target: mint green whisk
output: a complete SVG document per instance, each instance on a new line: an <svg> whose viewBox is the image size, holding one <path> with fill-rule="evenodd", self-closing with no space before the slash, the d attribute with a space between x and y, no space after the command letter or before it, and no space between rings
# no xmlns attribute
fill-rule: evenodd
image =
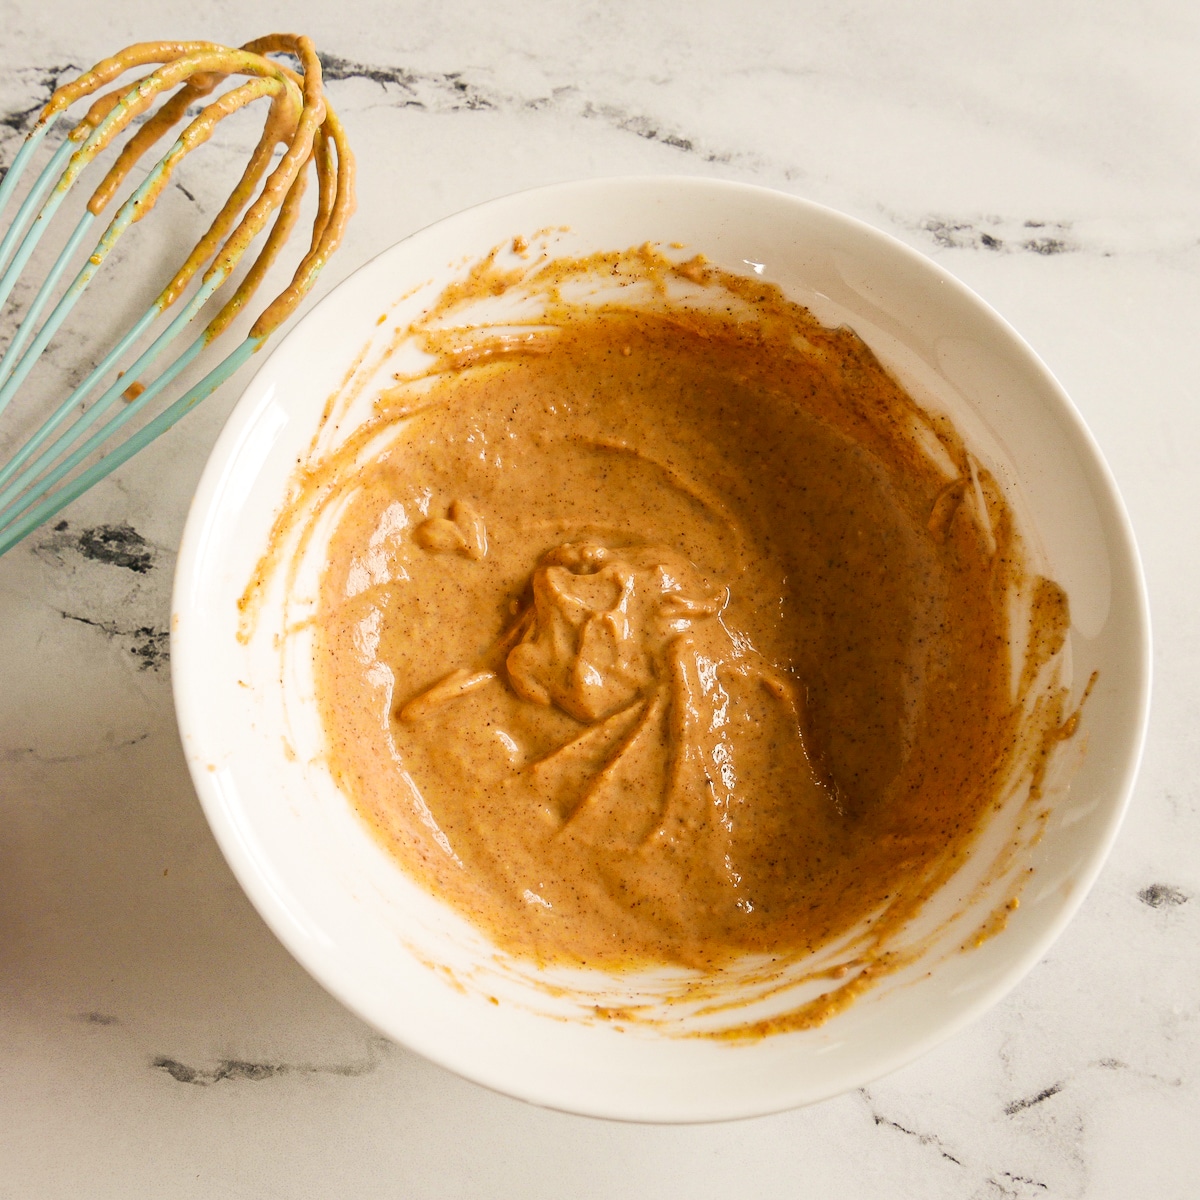
<svg viewBox="0 0 1200 1200"><path fill-rule="evenodd" d="M340 125L324 98L319 60L308 38L273 34L236 49L205 42L161 42L132 45L55 92L0 182L0 223L19 194L21 179L59 118L74 103L101 90L128 71L155 64L153 71L96 99L27 189L0 241L0 310L4 307L67 194L87 167L140 117L141 121L122 148L21 317L0 360L0 415L14 400L42 353L130 225L148 215L181 160L211 137L222 119L262 98L270 103L262 134L243 174L217 216L165 289L77 387L0 468L0 555L164 432L233 374L297 307L338 245L354 205L353 162ZM310 244L289 285L258 316L245 340L182 395L167 403L168 388L243 311L297 223L311 164L319 187ZM123 201L61 295L59 286L133 166L227 78L246 77L194 114L140 185ZM233 274L255 238L266 229L264 242L230 299L186 347L148 379L159 359ZM118 364L160 324L166 326L124 371ZM157 400L161 410L129 433L124 431ZM287 55L299 64L297 70L267 55Z"/></svg>

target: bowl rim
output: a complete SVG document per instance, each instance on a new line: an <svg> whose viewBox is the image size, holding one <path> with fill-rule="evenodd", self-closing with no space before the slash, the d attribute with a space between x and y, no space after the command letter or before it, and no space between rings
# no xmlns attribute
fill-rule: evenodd
<svg viewBox="0 0 1200 1200"><path fill-rule="evenodd" d="M464 1064L451 1049L381 1025L379 1018L304 940L297 937L293 920L228 819L216 781L190 746L203 699L189 676L199 648L189 644L192 622L178 618L184 612L205 540L205 527L227 461L232 457L258 381L313 331L344 287L397 248L453 222L528 198L567 198L583 192L693 191L785 203L840 226L932 276L953 294L953 301L973 308L1007 337L1010 346L1043 379L1105 499L1114 521L1105 529L1112 542L1113 559L1126 573L1138 639L1133 655L1134 729L1111 792L1118 797L1078 876L1078 884L1037 936L990 985L977 989L970 1000L926 1037L901 1045L837 1091L849 1090L894 1071L954 1035L1009 993L1032 969L1078 911L1110 853L1131 800L1146 741L1149 718L1152 661L1149 605L1144 574L1130 519L1109 466L1074 403L1034 350L997 311L935 260L871 224L815 202L759 185L689 176L634 175L578 180L510 193L470 207L422 227L372 256L312 307L274 347L244 388L214 445L189 510L177 558L171 608L172 687L180 733L193 782L212 832L239 884L270 929L307 971L346 1007L389 1038L402 1043L443 1067L492 1089L549 1108L621 1120L682 1123L741 1118L786 1110L822 1097L783 1098L736 1110L694 1103L684 1111L664 1111L661 1105L586 1105L543 1090L524 1088Z"/></svg>

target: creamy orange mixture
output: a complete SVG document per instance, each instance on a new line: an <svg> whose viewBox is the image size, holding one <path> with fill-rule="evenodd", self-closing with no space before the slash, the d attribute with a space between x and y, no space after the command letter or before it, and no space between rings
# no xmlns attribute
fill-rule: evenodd
<svg viewBox="0 0 1200 1200"><path fill-rule="evenodd" d="M534 334L444 356L419 386L382 397L372 435L394 422L400 434L366 465L339 466L338 513L322 584L314 666L334 777L405 868L511 951L541 960L621 967L669 961L709 969L749 952L801 955L872 917L902 922L961 859L990 807L1020 736L1020 702L1011 685L1007 596L1023 565L1006 503L947 422L923 413L852 332L825 328L769 286L725 277L741 308L554 304ZM1066 598L1043 580L1040 652L1042 662L1061 645ZM711 270L693 262L676 270L703 282Z"/></svg>

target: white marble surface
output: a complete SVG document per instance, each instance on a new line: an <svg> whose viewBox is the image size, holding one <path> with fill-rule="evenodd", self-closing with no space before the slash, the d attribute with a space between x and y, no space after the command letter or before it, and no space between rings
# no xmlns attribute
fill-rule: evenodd
<svg viewBox="0 0 1200 1200"><path fill-rule="evenodd" d="M166 36L239 41L281 26L310 32L328 57L330 88L361 160L361 211L321 290L406 232L480 199L564 178L623 173L705 173L769 185L849 211L934 256L1012 320L1057 373L1089 422L1123 488L1144 556L1156 629L1156 694L1144 770L1115 852L1078 917L1041 965L991 1014L915 1064L863 1090L802 1111L718 1127L630 1127L544 1112L484 1091L382 1041L330 999L281 949L245 900L213 844L186 774L174 727L165 636L173 553L201 464L239 390L237 379L152 449L0 564L0 1197L725 1197L1186 1198L1200 1193L1200 619L1197 615L1200 394L1194 362L1200 307L1200 10L1191 0L989 5L971 2L579 3L208 3L136 0L117 6L0 1L0 165L11 158L22 113L43 101L53 80L130 41ZM95 529L128 525L122 555Z"/></svg>

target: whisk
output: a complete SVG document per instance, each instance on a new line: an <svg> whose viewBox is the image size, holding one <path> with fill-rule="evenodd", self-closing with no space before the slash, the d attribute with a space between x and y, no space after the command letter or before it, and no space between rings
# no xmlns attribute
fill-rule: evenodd
<svg viewBox="0 0 1200 1200"><path fill-rule="evenodd" d="M19 181L55 122L76 101L95 94L134 68L155 67L140 79L99 95L29 187L0 243L0 310L5 306L47 227L85 168L132 124L137 123L27 307L0 361L0 414L8 407L30 371L128 227L148 214L185 156L209 139L223 119L262 98L269 105L261 136L233 192L165 289L31 437L0 468L0 555L161 434L232 375L297 308L338 244L354 207L353 159L336 116L324 98L320 63L309 38L277 33L235 49L200 41L142 43L122 51L55 91L0 182L0 219L17 194ZM246 307L298 220L311 163L319 187L310 243L289 284L258 316L244 341L192 387L131 432L126 430ZM90 231L139 159L191 114L175 141L119 208L57 301L61 277L78 258ZM143 377L233 273L253 240L266 229L265 241L234 292L198 336L149 382ZM167 324L123 372L118 365L159 323ZM195 106L229 78L246 78L195 111ZM299 70L268 55L287 55ZM181 300L169 323L167 312Z"/></svg>

